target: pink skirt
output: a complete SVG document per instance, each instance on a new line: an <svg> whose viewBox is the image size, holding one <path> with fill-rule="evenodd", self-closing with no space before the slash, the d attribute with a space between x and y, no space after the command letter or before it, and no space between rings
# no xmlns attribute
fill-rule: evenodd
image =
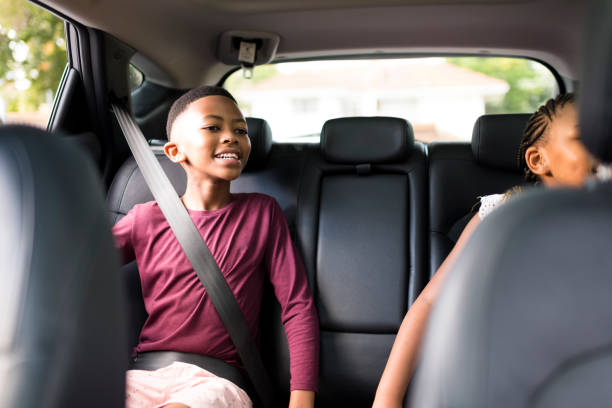
<svg viewBox="0 0 612 408"><path fill-rule="evenodd" d="M246 392L230 381L217 376L195 365L179 362L175 362L170 365L154 371L136 370L129 370L126 374L126 408L141 408L162 407L171 403L181 403L192 408L215 407L225 407L252 408L252 403Z"/></svg>

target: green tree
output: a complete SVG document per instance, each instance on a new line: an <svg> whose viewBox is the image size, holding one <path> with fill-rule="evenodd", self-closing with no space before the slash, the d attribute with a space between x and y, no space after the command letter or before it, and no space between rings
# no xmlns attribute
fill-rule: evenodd
<svg viewBox="0 0 612 408"><path fill-rule="evenodd" d="M535 62L526 59L518 58L472 57L446 58L449 63L504 80L509 84L510 88L501 101L490 101L486 103L486 113L508 113L533 112L546 100L552 96L555 81L550 72L545 72L546 68Z"/></svg>
<svg viewBox="0 0 612 408"><path fill-rule="evenodd" d="M37 110L41 104L47 101L47 95L55 93L67 62L66 48L64 37L64 22L46 10L23 0L0 0L0 69L0 92L7 102L9 111L24 110Z"/></svg>

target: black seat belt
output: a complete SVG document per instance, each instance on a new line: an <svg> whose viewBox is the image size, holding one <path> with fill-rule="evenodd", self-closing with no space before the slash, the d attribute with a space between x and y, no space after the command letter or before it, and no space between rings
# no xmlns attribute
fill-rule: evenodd
<svg viewBox="0 0 612 408"><path fill-rule="evenodd" d="M273 401L273 389L259 352L250 332L245 319L234 296L211 253L158 161L155 157L140 129L126 108L114 101L111 106L141 172L148 186L197 275L204 287L229 334L247 371L251 381L262 403L267 407L271 406Z"/></svg>

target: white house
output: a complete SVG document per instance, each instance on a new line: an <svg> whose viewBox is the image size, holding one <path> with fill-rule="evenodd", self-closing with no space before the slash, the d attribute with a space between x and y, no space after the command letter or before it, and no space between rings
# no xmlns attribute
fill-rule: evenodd
<svg viewBox="0 0 612 408"><path fill-rule="evenodd" d="M269 122L276 141L317 140L323 123L328 119L345 116L393 116L405 118L411 122L418 140L430 141L442 138L460 140L470 140L473 125L477 117L485 113L485 101L501 99L509 88L507 82L447 63L443 58L424 58L426 59L310 62L279 64L277 73L268 79L232 90L247 115L264 118ZM302 138L306 135L314 135L309 138Z"/></svg>

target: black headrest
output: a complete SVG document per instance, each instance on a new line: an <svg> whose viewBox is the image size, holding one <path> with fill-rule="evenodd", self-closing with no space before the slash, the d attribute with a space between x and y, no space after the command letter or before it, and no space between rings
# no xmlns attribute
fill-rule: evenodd
<svg viewBox="0 0 612 408"><path fill-rule="evenodd" d="M349 117L329 120L324 124L321 135L321 150L325 159L330 162L356 164L365 163L375 163L396 162L404 159L409 155L414 143L414 137L412 128L409 122L404 119L391 117Z"/></svg>
<svg viewBox="0 0 612 408"><path fill-rule="evenodd" d="M272 145L272 133L270 127L267 122L263 119L248 117L246 118L249 136L251 143L251 151L245 171L250 171L262 168L265 164Z"/></svg>
<svg viewBox="0 0 612 408"><path fill-rule="evenodd" d="M531 114L493 114L480 116L474 126L471 145L473 154L476 161L484 165L509 170L520 171L518 160L518 152L524 129Z"/></svg>

